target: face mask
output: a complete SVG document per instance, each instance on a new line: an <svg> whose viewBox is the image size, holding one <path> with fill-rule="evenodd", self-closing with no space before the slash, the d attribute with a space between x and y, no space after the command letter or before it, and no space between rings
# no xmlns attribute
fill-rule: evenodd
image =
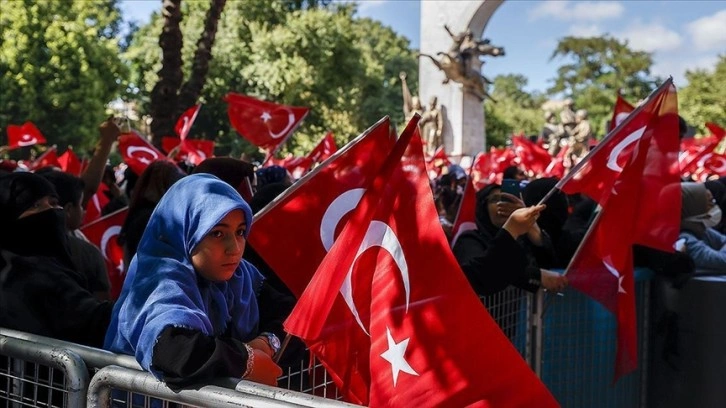
<svg viewBox="0 0 726 408"><path fill-rule="evenodd" d="M718 206L714 206L711 210L704 214L699 215L686 218L685 221L695 222L699 222L703 225L708 228L712 228L716 226L720 223L722 218L722 214L721 210Z"/></svg>
<svg viewBox="0 0 726 408"><path fill-rule="evenodd" d="M721 210L718 206L714 206L707 214L710 218L703 218L703 224L708 228L712 228L716 226L720 223L722 218L722 214Z"/></svg>

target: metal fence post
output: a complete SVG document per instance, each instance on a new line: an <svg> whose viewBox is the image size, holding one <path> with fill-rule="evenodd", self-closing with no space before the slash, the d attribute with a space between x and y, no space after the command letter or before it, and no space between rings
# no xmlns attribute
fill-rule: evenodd
<svg viewBox="0 0 726 408"><path fill-rule="evenodd" d="M544 291L540 289L535 293L532 308L531 320L532 334L532 345L533 363L532 368L536 375L541 378L542 372L543 344L543 322L544 300Z"/></svg>
<svg viewBox="0 0 726 408"><path fill-rule="evenodd" d="M63 391L66 395L67 406L82 408L86 406L86 395L89 383L89 376L87 368L83 360L75 352L42 344L0 335L0 354L16 359L50 367L63 371L65 375L65 382Z"/></svg>

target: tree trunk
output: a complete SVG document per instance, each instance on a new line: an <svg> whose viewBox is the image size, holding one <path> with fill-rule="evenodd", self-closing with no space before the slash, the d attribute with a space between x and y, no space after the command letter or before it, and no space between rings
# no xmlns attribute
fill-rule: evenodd
<svg viewBox="0 0 726 408"><path fill-rule="evenodd" d="M178 92L183 80L182 63L182 50L183 38L180 25L182 19L181 8L181 0L163 0L162 13L164 20L163 30L159 39L159 44L162 50L162 66L158 73L159 79L151 92L151 131L154 144L158 146L163 136L174 135L174 125L177 118Z"/></svg>
<svg viewBox="0 0 726 408"><path fill-rule="evenodd" d="M206 15L204 25L203 31L198 42L194 57L191 73L188 79L181 88L177 110L178 115L188 108L197 103L205 83L209 68L209 63L212 58L212 49L215 39L219 20L227 0L211 0L210 7Z"/></svg>

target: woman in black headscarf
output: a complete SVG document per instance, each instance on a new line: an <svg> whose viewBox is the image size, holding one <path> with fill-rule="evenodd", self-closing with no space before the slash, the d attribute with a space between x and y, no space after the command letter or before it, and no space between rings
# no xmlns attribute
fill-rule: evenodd
<svg viewBox="0 0 726 408"><path fill-rule="evenodd" d="M710 191L717 205L721 209L721 213L726 212L726 178L722 178L718 180L711 180L704 183L705 187ZM713 228L722 234L726 234L726 219L722 218L721 222L716 226Z"/></svg>
<svg viewBox="0 0 726 408"><path fill-rule="evenodd" d="M40 176L29 173L15 173L0 177L0 326L97 347L102 345L106 329L110 319L111 303L99 301L85 289L86 283L84 276L72 269L72 265L66 244L65 225L65 216L62 209L57 204L57 196L52 184Z"/></svg>
<svg viewBox="0 0 726 408"><path fill-rule="evenodd" d="M477 230L467 231L460 236L453 249L454 254L473 288L480 295L490 295L505 289L509 284L534 292L540 285L550 290L561 291L567 284L566 277L539 267L552 267L554 255L550 238L537 226L536 221L545 205L525 208L519 199L509 194L502 193L499 185L493 184L484 188L477 193L476 220Z"/></svg>

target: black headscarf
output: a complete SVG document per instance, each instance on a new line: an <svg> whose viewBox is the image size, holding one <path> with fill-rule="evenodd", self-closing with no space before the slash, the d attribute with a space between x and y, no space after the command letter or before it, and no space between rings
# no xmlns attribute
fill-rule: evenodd
<svg viewBox="0 0 726 408"><path fill-rule="evenodd" d="M489 216L487 199L494 189L501 189L501 186L497 184L490 184L477 192L476 197L475 222L477 226L479 234L486 239L487 242L491 241L495 236L500 228L495 226L492 222Z"/></svg>
<svg viewBox="0 0 726 408"><path fill-rule="evenodd" d="M65 228L65 216L62 209L49 209L22 218L18 218L39 200L47 196L57 197L56 191L51 183L41 176L30 173L14 173L0 177L0 247L21 256L43 256L52 257L67 266L72 266L67 245L67 236Z"/></svg>

